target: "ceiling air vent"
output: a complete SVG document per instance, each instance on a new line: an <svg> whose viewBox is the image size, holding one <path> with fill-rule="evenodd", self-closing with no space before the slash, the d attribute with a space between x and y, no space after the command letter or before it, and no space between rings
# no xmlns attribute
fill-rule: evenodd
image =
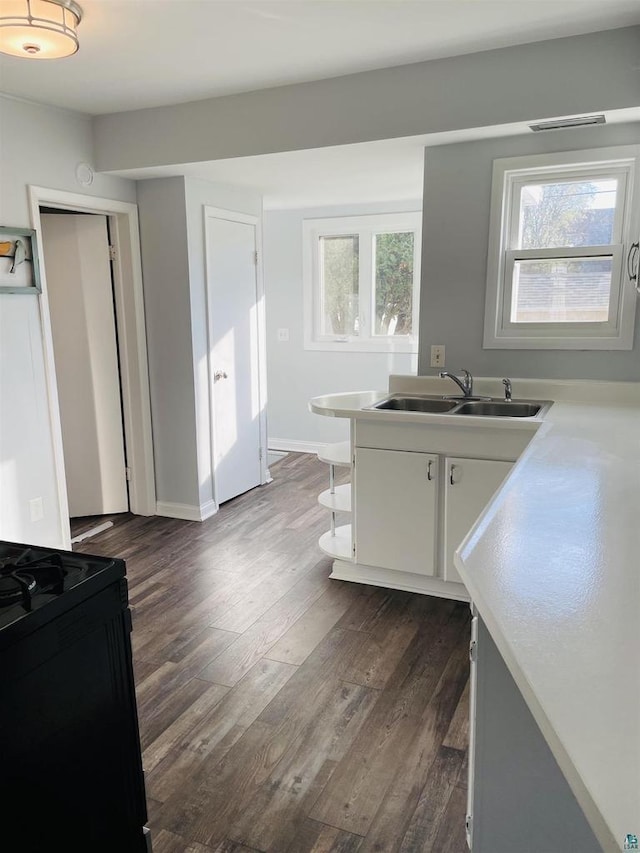
<svg viewBox="0 0 640 853"><path fill-rule="evenodd" d="M605 116L601 114L597 115L582 116L562 119L551 120L530 125L530 129L535 132L592 125L605 124Z"/></svg>

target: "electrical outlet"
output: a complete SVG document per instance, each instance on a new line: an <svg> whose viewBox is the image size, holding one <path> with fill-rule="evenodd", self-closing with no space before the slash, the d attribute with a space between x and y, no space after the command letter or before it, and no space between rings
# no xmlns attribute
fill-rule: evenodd
<svg viewBox="0 0 640 853"><path fill-rule="evenodd" d="M44 510L42 497L40 497L29 500L30 521L35 522L41 520L44 516Z"/></svg>
<svg viewBox="0 0 640 853"><path fill-rule="evenodd" d="M445 345L432 345L431 348L431 357L430 366L434 368L439 367L444 367L445 361Z"/></svg>
<svg viewBox="0 0 640 853"><path fill-rule="evenodd" d="M281 342L285 342L289 341L289 328L281 328L277 330L277 340Z"/></svg>

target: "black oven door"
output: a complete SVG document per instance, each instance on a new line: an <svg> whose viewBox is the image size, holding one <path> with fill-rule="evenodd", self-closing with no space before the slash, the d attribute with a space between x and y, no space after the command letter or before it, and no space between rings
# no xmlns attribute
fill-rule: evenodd
<svg viewBox="0 0 640 853"><path fill-rule="evenodd" d="M0 716L1 796L3 819L0 828L0 849L39 852L57 847L69 853L101 851L125 853L148 850L145 840L146 805L132 667L130 637L131 624L126 595L126 580L112 584L2 651L0 658L1 685Z"/></svg>

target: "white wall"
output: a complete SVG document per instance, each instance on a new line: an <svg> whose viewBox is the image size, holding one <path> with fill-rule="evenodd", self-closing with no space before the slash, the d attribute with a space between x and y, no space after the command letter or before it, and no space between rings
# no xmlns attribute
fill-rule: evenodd
<svg viewBox="0 0 640 853"><path fill-rule="evenodd" d="M63 545L53 453L53 440L48 408L39 298L35 296L0 294L0 538L30 544ZM21 227L31 227L27 188L29 184L123 201L135 201L134 182L97 174L89 192L76 181L75 172L78 162L93 162L91 124L88 117L0 96L0 224ZM30 520L28 501L39 497L43 499L44 517L35 523Z"/></svg>
<svg viewBox="0 0 640 853"><path fill-rule="evenodd" d="M640 143L640 122L551 132L430 148L426 148L423 221L423 254L421 300L419 373L435 373L429 366L430 345L446 344L446 367L452 371L464 367L481 376L497 376L621 380L640 381L640 317L636 314L635 344L633 351L491 350L482 348L486 284L490 202L493 159L541 153Z"/></svg>
<svg viewBox="0 0 640 853"><path fill-rule="evenodd" d="M638 57L640 53L640 27L629 27L567 38L556 39L275 88L175 105L99 116L94 120L97 158L101 169L117 170L203 161L409 136L638 106Z"/></svg>
<svg viewBox="0 0 640 853"><path fill-rule="evenodd" d="M358 352L336 353L305 350L303 344L303 246L302 223L305 218L414 210L420 210L421 201L384 204L265 212L263 230L267 328L268 418L269 446L288 446L294 450L299 442L315 444L342 440L348 438L348 423L340 419L328 419L308 412L308 400L314 396L343 391L386 390L390 373L416 373L417 356L409 354L366 353ZM289 342L277 341L278 328L289 328Z"/></svg>

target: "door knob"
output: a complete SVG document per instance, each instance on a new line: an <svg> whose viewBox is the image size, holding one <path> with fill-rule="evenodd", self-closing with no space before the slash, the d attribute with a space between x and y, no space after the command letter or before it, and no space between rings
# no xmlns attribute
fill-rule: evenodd
<svg viewBox="0 0 640 853"><path fill-rule="evenodd" d="M218 381L222 379L226 379L228 378L228 374L224 371L220 370L216 370L214 374L214 381Z"/></svg>

